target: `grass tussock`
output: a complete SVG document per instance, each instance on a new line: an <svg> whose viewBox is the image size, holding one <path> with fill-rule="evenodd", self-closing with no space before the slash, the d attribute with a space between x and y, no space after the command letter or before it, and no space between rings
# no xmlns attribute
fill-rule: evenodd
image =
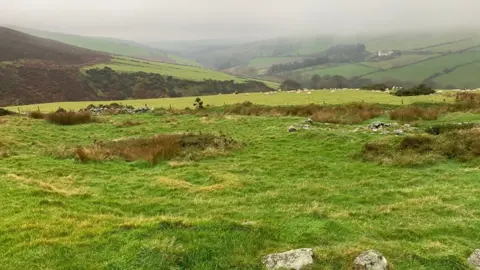
<svg viewBox="0 0 480 270"><path fill-rule="evenodd" d="M475 127L477 126L473 123L447 123L443 124L439 124L431 126L425 129L425 133L426 132L433 135L438 135L453 131L460 130L467 130Z"/></svg>
<svg viewBox="0 0 480 270"><path fill-rule="evenodd" d="M238 145L234 140L224 136L217 136L206 134L161 134L148 138L133 138L117 140L106 142L98 142L91 146L77 147L74 152L75 157L83 162L92 161L101 161L120 158L128 161L143 160L147 161L153 165L157 164L159 161L172 159L176 157L182 157L188 159L194 159L213 156L231 149Z"/></svg>
<svg viewBox="0 0 480 270"><path fill-rule="evenodd" d="M455 94L455 99L456 103L477 104L480 104L480 94L476 93L462 92Z"/></svg>
<svg viewBox="0 0 480 270"><path fill-rule="evenodd" d="M360 155L364 161L373 161L378 163L404 166L419 165L443 159L455 159L463 162L475 159L480 157L480 128L473 128L450 131L437 136L429 135L413 135L400 138L391 138L387 140L381 140L366 143L361 151Z"/></svg>
<svg viewBox="0 0 480 270"><path fill-rule="evenodd" d="M92 116L90 112L74 112L72 111L68 112L61 111L57 112L51 113L45 116L45 119L49 122L59 125L72 125L83 124L87 123L96 122L96 119Z"/></svg>
<svg viewBox="0 0 480 270"><path fill-rule="evenodd" d="M383 113L383 109L379 106L371 104L355 103L340 105L324 106L315 104L288 106L267 106L254 104L250 102L244 102L244 103L225 106L224 111L227 114L266 116L295 116L310 117L315 121L327 123L335 123L348 124L359 123L372 118L379 116Z"/></svg>
<svg viewBox="0 0 480 270"><path fill-rule="evenodd" d="M140 121L130 120L128 120L120 123L116 123L115 126L118 128L122 128L136 126L141 125L144 123Z"/></svg>
<svg viewBox="0 0 480 270"><path fill-rule="evenodd" d="M407 106L390 111L389 115L391 120L397 120L403 122L408 122L420 120L437 120L442 111L439 107L429 108L424 108L414 105L410 105L412 106Z"/></svg>
<svg viewBox="0 0 480 270"><path fill-rule="evenodd" d="M374 105L358 103L348 104L343 106L339 106L325 107L321 110L317 112L312 116L312 120L314 121L326 123L352 124L364 122L365 121L379 116L383 114L383 109L378 106Z"/></svg>
<svg viewBox="0 0 480 270"><path fill-rule="evenodd" d="M28 116L33 119L44 119L46 118L46 114L43 113L39 111L33 111L29 113Z"/></svg>

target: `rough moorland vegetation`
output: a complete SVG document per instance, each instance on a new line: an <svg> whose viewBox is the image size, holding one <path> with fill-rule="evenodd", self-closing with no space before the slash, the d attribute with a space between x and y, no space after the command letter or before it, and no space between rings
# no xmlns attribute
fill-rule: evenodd
<svg viewBox="0 0 480 270"><path fill-rule="evenodd" d="M458 93L455 103L417 104L412 106L440 111L437 120L418 119L408 124L388 118L390 110L402 110L401 105L342 104L338 105L267 106L249 103L211 107L208 98L189 98L187 106L204 101L203 108L185 109L165 108L139 113L120 104L103 105L96 117L100 122L63 126L25 117L21 114L0 118L0 193L0 213L4 218L0 225L5 245L0 245L0 252L12 256L0 256L0 264L7 269L56 268L60 269L97 268L101 264L109 268L132 269L263 269L277 253L302 247L310 257L310 269L352 269L361 263L361 254L373 254L392 269L469 269L468 257L477 246L479 220L475 212L478 204L479 124L478 111L480 98L472 93ZM395 97L387 94L359 91L382 99ZM380 250L382 257L376 252L363 252L370 249ZM89 109L95 111L100 108L92 105ZM365 113L366 121L357 118ZM294 92L285 97L300 96ZM117 112L125 107L127 112Z"/></svg>

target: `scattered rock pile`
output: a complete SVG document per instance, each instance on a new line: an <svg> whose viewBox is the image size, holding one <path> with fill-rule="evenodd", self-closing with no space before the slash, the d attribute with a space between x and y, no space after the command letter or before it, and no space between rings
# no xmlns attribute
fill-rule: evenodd
<svg viewBox="0 0 480 270"><path fill-rule="evenodd" d="M303 122L299 123L289 126L287 130L289 132L295 132L300 129L308 130L312 129L313 121L314 120L308 119L307 119Z"/></svg>
<svg viewBox="0 0 480 270"><path fill-rule="evenodd" d="M313 249L309 248L301 248L280 253L276 253L265 256L261 260L267 269L275 270L276 269L293 269L298 270L307 268L314 263L314 258ZM392 269L387 260L381 253L375 250L368 250L363 252L355 258L352 269L357 270L385 270ZM480 269L480 249L475 249L467 260L467 262L473 267L472 269Z"/></svg>
<svg viewBox="0 0 480 270"><path fill-rule="evenodd" d="M124 105L116 103L112 103L108 105L103 105L101 104L97 106L96 106L92 104L89 105L85 108L79 111L88 111L94 114L110 113L111 114L134 114L145 113L153 111L153 108L151 108L146 105L144 107L136 108L130 105Z"/></svg>

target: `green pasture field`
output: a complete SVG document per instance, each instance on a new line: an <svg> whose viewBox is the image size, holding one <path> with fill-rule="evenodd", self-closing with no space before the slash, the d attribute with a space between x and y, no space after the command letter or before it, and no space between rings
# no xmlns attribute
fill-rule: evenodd
<svg viewBox="0 0 480 270"><path fill-rule="evenodd" d="M479 37L476 37L468 39L459 41L449 44L434 47L427 49L435 52L453 52L470 48L475 46L480 45L480 39Z"/></svg>
<svg viewBox="0 0 480 270"><path fill-rule="evenodd" d="M480 67L480 62L478 62L473 64L460 67L454 71L439 77L434 81L442 85L452 84L459 88L477 88L480 84L480 79L479 75ZM457 83L451 83L455 81Z"/></svg>
<svg viewBox="0 0 480 270"><path fill-rule="evenodd" d="M449 54L441 57L432 58L426 61L396 69L391 69L386 71L374 73L365 77L377 81L381 81L387 79L394 79L402 81L409 81L418 83L439 72L443 72L445 69L454 67L460 65L470 63L474 61L480 61L480 52L466 52L462 53ZM456 79L449 82L454 85L461 82L461 80Z"/></svg>
<svg viewBox="0 0 480 270"><path fill-rule="evenodd" d="M414 167L387 166L363 161L356 157L366 142L395 137L369 131L355 132L376 120L389 121L386 115L357 125L342 125L315 123L311 129L288 133L288 126L304 122L305 118L222 115L157 115L148 114L99 116L100 122L73 126L60 126L22 116L0 116L0 242L0 269L262 269L261 257L267 254L305 247L314 249L315 264L308 269L351 269L355 257L366 249L380 250L395 270L435 270L469 269L466 259L475 248L479 248L480 231L479 160L464 163L454 160ZM119 159L82 163L75 159L58 155L65 149L123 138L187 131L229 136L242 146L226 154L191 160L160 161L155 167L144 161L127 162ZM271 96L249 95L202 97L208 104L230 103L246 100L259 101L266 104L309 103L307 95L283 93ZM398 104L400 100L387 94L351 91L315 91L314 99L337 103L369 98L370 102ZM420 130L435 123L480 122L480 115L471 113L451 113L433 121L416 123ZM150 105L189 106L193 98L149 100ZM60 105L69 108L79 108L91 102L44 105L43 109L53 109ZM408 103L415 101L439 101L443 96L403 98ZM116 124L136 120L140 125L118 128Z"/></svg>
<svg viewBox="0 0 480 270"><path fill-rule="evenodd" d="M326 75L339 75L344 77L349 78L356 76L363 75L374 71L377 69L357 64L340 64L338 65L325 65L301 69L294 71L296 72L310 76L315 75L325 76Z"/></svg>
<svg viewBox="0 0 480 270"><path fill-rule="evenodd" d="M463 32L456 33L447 33L441 34L437 33L433 34L420 33L416 34L397 34L374 39L366 42L365 43L367 50L374 52L381 50L391 50L395 49L400 50L411 50L428 47L449 42L454 42L465 38L469 38L475 35L471 33Z"/></svg>
<svg viewBox="0 0 480 270"><path fill-rule="evenodd" d="M251 79L241 78L218 71L198 67L165 63L139 60L135 59L118 57L120 58L114 58L111 63L105 64L100 64L88 67L83 69L102 68L107 66L118 72L144 72L155 73L167 76L171 76L182 79L197 81L201 81L205 79L222 80L233 80L237 82L243 82ZM262 81L271 87L278 87L277 83Z"/></svg>
<svg viewBox="0 0 480 270"><path fill-rule="evenodd" d="M313 90L310 95L306 92L299 93L279 92L275 94L255 93L205 96L200 97L206 105L217 106L227 104L232 104L250 101L257 104L274 105L297 105L313 103L322 104L338 104L354 102L362 102L398 105L419 102L448 102L453 100L452 95L447 90L440 94L428 96L397 97L384 92L375 92L360 90ZM183 97L179 98L169 98L134 100L77 102L62 102L28 105L10 108L13 110L28 111L34 111L38 109L45 112L54 111L60 107L71 110L78 110L85 107L90 104L106 104L112 102L116 102L131 105L137 107L147 105L151 107L170 107L182 109L186 107L193 108L195 97Z"/></svg>
<svg viewBox="0 0 480 270"><path fill-rule="evenodd" d="M377 61L363 62L364 65L366 65L370 66L374 68L383 69L388 69L392 68L406 65L414 63L430 58L437 56L439 56L435 54L433 55L423 55L409 54L405 54L398 57L393 58L395 59Z"/></svg>

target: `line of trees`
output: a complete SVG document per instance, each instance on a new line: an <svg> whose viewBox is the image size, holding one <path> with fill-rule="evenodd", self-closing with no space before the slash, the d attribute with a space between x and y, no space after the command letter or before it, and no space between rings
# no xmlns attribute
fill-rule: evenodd
<svg viewBox="0 0 480 270"><path fill-rule="evenodd" d="M215 94L224 93L222 94L249 92L260 92L274 90L261 82L255 81L249 81L238 83L231 80L222 81L209 79L201 81L193 81L180 79L169 76L163 76L159 74L142 72L128 73L119 73L108 67L101 69L95 69L87 70L85 79L87 84L98 92L113 99L138 98L173 97Z"/></svg>
<svg viewBox="0 0 480 270"><path fill-rule="evenodd" d="M359 62L364 61L369 54L366 50L366 46L363 44L340 44L329 48L319 55L299 61L291 62L289 63L272 65L267 72L270 75L279 73L289 71L331 63L348 63Z"/></svg>

